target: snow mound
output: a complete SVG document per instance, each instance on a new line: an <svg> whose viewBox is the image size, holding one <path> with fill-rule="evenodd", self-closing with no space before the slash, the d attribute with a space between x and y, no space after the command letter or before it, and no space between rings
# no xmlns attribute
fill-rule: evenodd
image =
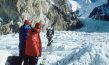
<svg viewBox="0 0 109 65"><path fill-rule="evenodd" d="M5 65L6 59L7 61L8 56L12 56L13 55L8 52L9 51L4 50L0 50L0 65Z"/></svg>

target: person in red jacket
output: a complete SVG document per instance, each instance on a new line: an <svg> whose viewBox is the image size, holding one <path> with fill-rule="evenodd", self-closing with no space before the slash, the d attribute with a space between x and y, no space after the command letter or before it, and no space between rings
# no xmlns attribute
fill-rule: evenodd
<svg viewBox="0 0 109 65"><path fill-rule="evenodd" d="M38 59L38 57L41 57L42 47L42 43L40 37L40 33L42 24L39 22L38 22L34 25L36 26L32 29L30 29L26 32L30 34L29 35L26 42L26 46L25 53L28 57L29 61L29 65L37 65Z"/></svg>

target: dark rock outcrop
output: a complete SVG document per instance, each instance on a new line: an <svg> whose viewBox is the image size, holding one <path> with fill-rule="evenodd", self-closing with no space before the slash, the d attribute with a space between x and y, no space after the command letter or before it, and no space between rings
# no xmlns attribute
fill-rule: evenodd
<svg viewBox="0 0 109 65"><path fill-rule="evenodd" d="M73 11L72 13L69 9L67 2L67 0L58 0L54 1L54 4L52 4L50 0L41 1L39 0L21 0L23 1L19 0L0 0L0 18L4 21L1 23L5 23L7 24L2 24L2 26L0 26L0 28L2 31L0 33L1 34L13 33L17 33L20 26L23 25L23 24L26 19L29 20L33 27L35 24L35 23L40 21L42 24L42 31L45 31L46 29L46 27L50 26L52 23L56 21L56 23L54 27L55 30L59 31L74 30L79 27L80 27L80 23L77 17ZM7 27L8 21L11 20L13 21L13 25L12 23L11 25ZM12 30L7 32L6 31L9 27L9 30ZM3 28L3 26L6 26L6 27ZM20 23L20 24L18 23L19 21Z"/></svg>
<svg viewBox="0 0 109 65"><path fill-rule="evenodd" d="M109 0L108 1L108 3L106 4L104 4L101 6L94 8L92 12L90 13L89 18L101 20L109 21Z"/></svg>

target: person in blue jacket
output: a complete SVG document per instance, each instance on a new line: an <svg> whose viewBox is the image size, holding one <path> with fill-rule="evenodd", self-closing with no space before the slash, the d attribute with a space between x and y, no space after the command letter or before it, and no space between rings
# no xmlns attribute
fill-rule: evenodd
<svg viewBox="0 0 109 65"><path fill-rule="evenodd" d="M25 20L24 25L22 25L19 29L19 65L22 65L22 61L24 60L24 65L28 65L28 58L25 54L26 42L26 40L29 34L28 35L27 31L32 28L30 22L27 20Z"/></svg>

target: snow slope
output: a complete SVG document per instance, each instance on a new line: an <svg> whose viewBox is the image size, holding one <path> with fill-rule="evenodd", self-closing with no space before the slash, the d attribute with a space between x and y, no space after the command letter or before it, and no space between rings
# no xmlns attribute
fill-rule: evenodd
<svg viewBox="0 0 109 65"><path fill-rule="evenodd" d="M92 12L94 8L107 3L107 0L67 0L68 5L70 10L76 12L74 11L79 10L79 13L76 15L83 17L88 17L91 12Z"/></svg>
<svg viewBox="0 0 109 65"><path fill-rule="evenodd" d="M53 48L52 50L52 47L49 48L46 60L45 65L57 65L57 61L58 60L60 64L61 65L108 65L109 63L109 22L85 18L79 18L80 21L85 24L84 27L75 31L55 31L54 40L52 44ZM1 36L0 37L0 65L5 65L5 63L7 59L8 56L13 55L18 56L19 52L18 46L19 42L19 35L17 34L9 34ZM45 51L47 43L47 40L45 36L46 33L44 32L43 34L41 31L42 47L42 57L39 58L38 65L42 62L42 59L44 56ZM54 53L53 51L54 48ZM55 59L57 58L57 60Z"/></svg>
<svg viewBox="0 0 109 65"><path fill-rule="evenodd" d="M105 21L92 19L88 18L87 18L82 17L78 19L84 24L84 27L80 29L79 30L79 31L84 32L88 32L88 33L92 32L103 33L107 32L108 34L109 30L109 21Z"/></svg>

